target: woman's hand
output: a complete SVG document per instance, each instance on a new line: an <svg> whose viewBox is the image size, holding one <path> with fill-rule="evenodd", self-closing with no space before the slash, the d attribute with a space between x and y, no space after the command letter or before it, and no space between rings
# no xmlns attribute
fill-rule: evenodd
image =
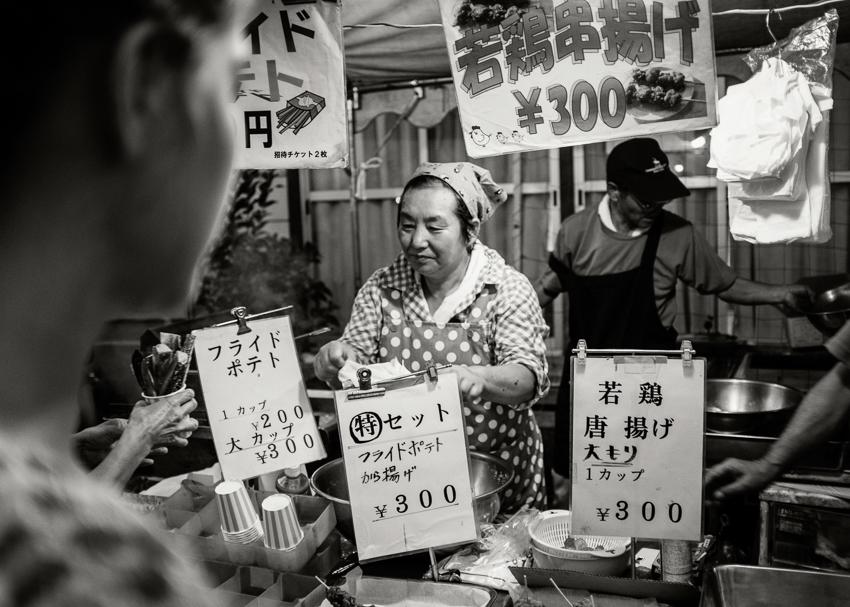
<svg viewBox="0 0 850 607"><path fill-rule="evenodd" d="M107 457L113 446L122 436L128 424L126 419L110 419L98 425L83 430L72 435L72 441L73 449L81 461L87 468L91 469L97 466Z"/></svg>
<svg viewBox="0 0 850 607"><path fill-rule="evenodd" d="M354 347L344 342L336 340L324 345L319 351L314 360L314 371L319 379L328 383L337 388L341 387L338 377L338 372L345 364L347 360L359 361L359 357Z"/></svg>
<svg viewBox="0 0 850 607"><path fill-rule="evenodd" d="M451 367L457 373L460 390L465 404L476 404L480 401L485 388L485 379L480 375L467 366L460 365Z"/></svg>

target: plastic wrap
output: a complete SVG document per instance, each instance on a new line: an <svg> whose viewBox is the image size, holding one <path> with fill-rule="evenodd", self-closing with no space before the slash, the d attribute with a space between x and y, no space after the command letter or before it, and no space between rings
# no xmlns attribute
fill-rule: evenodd
<svg viewBox="0 0 850 607"><path fill-rule="evenodd" d="M831 101L833 85L832 76L835 54L835 45L838 26L838 12L834 9L830 9L822 16L811 20L792 30L789 36L770 45L756 48L749 52L744 60L754 73L758 72L768 57L780 57L794 69L803 74L812 88L812 93L819 102L829 99L827 106L820 105L821 110L831 109L832 105Z"/></svg>

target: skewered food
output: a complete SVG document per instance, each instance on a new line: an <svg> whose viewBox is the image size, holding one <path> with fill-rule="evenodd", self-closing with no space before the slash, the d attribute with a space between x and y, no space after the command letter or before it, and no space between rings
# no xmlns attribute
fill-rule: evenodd
<svg viewBox="0 0 850 607"><path fill-rule="evenodd" d="M682 102L682 92L686 88L685 75L680 72L657 68L643 69L639 68L632 71L632 81L626 88L626 100L628 104L654 105L664 108L673 108Z"/></svg>
<svg viewBox="0 0 850 607"><path fill-rule="evenodd" d="M514 604L515 607L545 607L542 602L532 597L524 596L517 600Z"/></svg>

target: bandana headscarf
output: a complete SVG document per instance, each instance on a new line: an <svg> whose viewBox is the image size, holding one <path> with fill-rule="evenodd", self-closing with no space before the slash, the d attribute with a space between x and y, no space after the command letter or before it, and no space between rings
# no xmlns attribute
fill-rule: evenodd
<svg viewBox="0 0 850 607"><path fill-rule="evenodd" d="M478 219L483 223L491 216L497 206L505 202L508 194L497 184L493 180L489 171L471 163L465 162L456 163L422 163L414 172L411 179L423 175L430 175L439 178L456 192L468 209L473 219Z"/></svg>

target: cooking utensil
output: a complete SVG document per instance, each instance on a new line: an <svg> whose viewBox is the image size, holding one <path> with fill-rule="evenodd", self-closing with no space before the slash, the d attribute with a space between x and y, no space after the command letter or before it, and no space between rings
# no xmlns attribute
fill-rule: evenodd
<svg viewBox="0 0 850 607"><path fill-rule="evenodd" d="M850 282L826 291L818 295L813 304L806 312L807 318L820 332L829 337L836 333L850 316Z"/></svg>
<svg viewBox="0 0 850 607"><path fill-rule="evenodd" d="M795 570L786 568L762 567L739 565L722 565L717 567L707 581L701 605L705 607L739 607L761 605L769 605L773 607L799 607L803 606L836 607L847 604L847 598L850 594L850 576L835 573Z"/></svg>
<svg viewBox="0 0 850 607"><path fill-rule="evenodd" d="M628 548L631 543L631 538L625 537L570 535L571 512L564 510L555 510L542 513L540 517L532 523L529 529L532 550L537 568L559 569L606 575L617 575L623 572L628 564L629 556ZM583 540L587 546L601 546L602 550L583 550L567 548L563 545L569 537Z"/></svg>
<svg viewBox="0 0 850 607"><path fill-rule="evenodd" d="M709 431L727 434L742 434L769 427L777 430L791 418L795 409L803 399L803 393L795 389L772 383L739 379L712 379L706 381L706 426Z"/></svg>
<svg viewBox="0 0 850 607"><path fill-rule="evenodd" d="M507 462L491 455L472 451L470 453L473 490L479 522L491 522L498 512L501 503L499 495L513 479L514 473L513 468ZM318 468L310 478L311 487L316 495L323 497L332 502L335 512L339 529L350 538L354 538L354 534L348 487L346 481L343 460L339 458L331 461Z"/></svg>

